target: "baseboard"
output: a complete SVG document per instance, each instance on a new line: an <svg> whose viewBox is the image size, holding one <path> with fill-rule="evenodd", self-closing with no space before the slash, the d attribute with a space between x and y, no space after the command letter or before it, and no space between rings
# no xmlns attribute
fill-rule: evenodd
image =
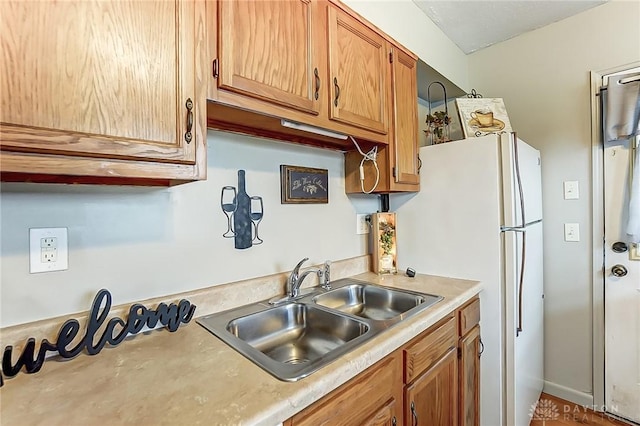
<svg viewBox="0 0 640 426"><path fill-rule="evenodd" d="M546 393L573 403L579 405L592 407L594 403L593 395L575 390L558 384L547 381L545 381L543 391Z"/></svg>

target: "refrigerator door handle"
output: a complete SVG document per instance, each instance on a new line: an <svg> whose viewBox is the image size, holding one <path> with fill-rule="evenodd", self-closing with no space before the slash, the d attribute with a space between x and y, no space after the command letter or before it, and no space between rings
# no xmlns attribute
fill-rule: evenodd
<svg viewBox="0 0 640 426"><path fill-rule="evenodd" d="M513 139L514 163L515 167L515 174L519 196L520 208L521 224L517 227L522 227L526 226L525 213L525 207L524 194L521 176L519 164L518 144L517 142L518 140L516 132L512 132L511 136Z"/></svg>
<svg viewBox="0 0 640 426"><path fill-rule="evenodd" d="M515 232L521 232L522 234L521 266L520 267L518 297L518 320L516 332L516 338L523 330L523 289L524 281L526 249L526 230L518 230Z"/></svg>

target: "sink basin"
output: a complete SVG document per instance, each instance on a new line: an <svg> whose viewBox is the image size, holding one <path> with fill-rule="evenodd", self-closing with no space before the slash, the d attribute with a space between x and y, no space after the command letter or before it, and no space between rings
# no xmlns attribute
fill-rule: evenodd
<svg viewBox="0 0 640 426"><path fill-rule="evenodd" d="M290 302L276 307L258 303L196 319L198 323L263 369L277 378L286 381L295 381L305 377L351 350L372 336L371 328L365 321L347 316L312 304Z"/></svg>
<svg viewBox="0 0 640 426"><path fill-rule="evenodd" d="M363 318L374 320L387 320L396 318L416 307L426 303L426 307L440 300L440 297L426 294L421 294L362 283L354 283L325 293L312 298L316 304Z"/></svg>
<svg viewBox="0 0 640 426"><path fill-rule="evenodd" d="M327 291L321 288L307 289L307 293L294 301L285 299L273 305L266 302L259 302L198 318L197 322L232 348L278 379L286 381L298 381L333 361L396 324L422 311L443 298L405 290L393 289L353 279L341 279L331 283L334 289Z"/></svg>
<svg viewBox="0 0 640 426"><path fill-rule="evenodd" d="M347 317L328 312L309 305L291 303L286 305L277 307L233 320L226 327L227 331L275 361L282 363L295 364L307 363L318 359L348 342L364 334L369 328L366 324Z"/></svg>

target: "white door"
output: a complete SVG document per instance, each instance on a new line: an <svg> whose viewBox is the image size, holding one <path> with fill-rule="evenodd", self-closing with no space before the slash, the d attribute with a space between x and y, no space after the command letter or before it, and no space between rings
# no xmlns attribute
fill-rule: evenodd
<svg viewBox="0 0 640 426"><path fill-rule="evenodd" d="M628 214L629 184L632 157L630 147L636 140L604 148L604 207L605 229L605 355L605 401L607 409L610 413L640 423L640 250L628 244L625 232ZM621 243L627 244L627 250L623 251L624 247Z"/></svg>

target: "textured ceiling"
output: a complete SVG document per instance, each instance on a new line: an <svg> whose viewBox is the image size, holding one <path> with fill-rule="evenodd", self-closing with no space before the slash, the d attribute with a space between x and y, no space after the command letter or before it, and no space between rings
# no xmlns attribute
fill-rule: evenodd
<svg viewBox="0 0 640 426"><path fill-rule="evenodd" d="M413 0L428 17L463 51L467 54L499 42L558 21L604 3L607 0L548 0L544 1L532 0L503 1L461 0L434 1L430 0Z"/></svg>

